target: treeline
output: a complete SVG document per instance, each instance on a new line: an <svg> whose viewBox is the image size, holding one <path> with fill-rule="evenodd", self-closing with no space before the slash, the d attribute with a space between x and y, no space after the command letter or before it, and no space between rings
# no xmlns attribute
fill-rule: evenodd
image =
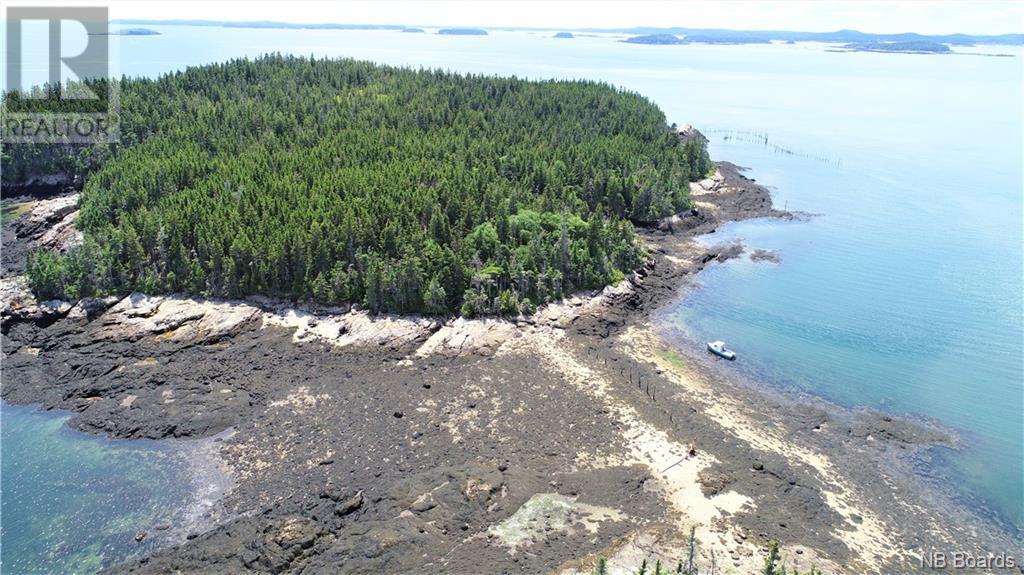
<svg viewBox="0 0 1024 575"><path fill-rule="evenodd" d="M681 143L657 106L640 96L596 82L532 81L388 67L350 60L306 59L276 55L193 68L154 80L132 79L122 81L122 145L118 150L87 151L98 167L87 176L78 223L85 233L84 246L62 256L40 251L29 261L29 280L40 295L70 297L135 290L231 297L259 294L332 304L361 303L375 311L481 314L514 314L570 292L612 283L643 260L632 225L676 213L687 206L688 182L704 176L711 166L702 142Z"/></svg>
<svg viewBox="0 0 1024 575"><path fill-rule="evenodd" d="M67 143L71 140L64 133L56 134L37 130L32 132L36 142L48 141L48 144L35 143L30 145L3 142L0 148L0 181L6 192L26 183L30 178L51 175L64 176L64 181L70 181L76 176L85 176L96 169L119 147L106 141L88 145ZM111 91L121 83L90 79L83 82L70 81L64 86L43 85L34 87L27 93L12 91L4 92L2 107L9 114L27 113L48 114L58 113L67 116L85 115L108 112ZM5 116L5 134L16 134L20 131L18 119ZM80 95L85 90L97 99L75 98L64 98L70 93ZM35 126L36 122L29 122L29 126ZM130 137L133 142L138 138Z"/></svg>

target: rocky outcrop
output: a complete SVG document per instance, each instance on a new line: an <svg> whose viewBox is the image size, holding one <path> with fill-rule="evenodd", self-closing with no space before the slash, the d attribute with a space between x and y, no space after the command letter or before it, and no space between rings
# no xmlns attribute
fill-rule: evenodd
<svg viewBox="0 0 1024 575"><path fill-rule="evenodd" d="M29 288L26 278L18 276L10 278L0 278L0 320L5 325L12 321L22 321L49 322L54 321L69 313L72 308L71 304L61 300L37 301Z"/></svg>
<svg viewBox="0 0 1024 575"><path fill-rule="evenodd" d="M433 319L413 316L372 315L364 311L319 314L294 308L283 308L264 313L262 317L262 327L281 327L294 329L294 342L317 341L339 347L362 346L391 351L414 348L438 329L439 322Z"/></svg>
<svg viewBox="0 0 1024 575"><path fill-rule="evenodd" d="M12 315L24 313L21 311L37 305L37 301L29 289L26 278L22 277L15 277L13 278L4 278L0 279L0 310L5 318Z"/></svg>
<svg viewBox="0 0 1024 575"><path fill-rule="evenodd" d="M103 298L91 297L82 298L68 313L67 318L85 321L92 320L120 301L117 296L108 296Z"/></svg>
<svg viewBox="0 0 1024 575"><path fill-rule="evenodd" d="M689 124L682 124L678 129L678 135L681 141L684 145L690 141L696 140L706 145L709 139L693 126Z"/></svg>
<svg viewBox="0 0 1024 575"><path fill-rule="evenodd" d="M139 293L133 293L123 299L99 318L99 327L92 334L98 339L134 340L148 336L155 336L172 341L193 341L203 343L214 342L248 329L257 323L261 316L259 308L240 303L200 300L179 296L149 296Z"/></svg>
<svg viewBox="0 0 1024 575"><path fill-rule="evenodd" d="M774 209L770 190L743 175L744 168L728 162L718 162L716 172L710 177L690 184L690 195L694 208L707 214L713 219L721 222L766 217L789 219L796 219L806 215ZM704 232L698 229L698 233Z"/></svg>
<svg viewBox="0 0 1024 575"><path fill-rule="evenodd" d="M63 174L36 175L20 181L3 181L3 199L24 196L43 197L80 190L84 182L83 178L79 175L71 176Z"/></svg>
<svg viewBox="0 0 1024 575"><path fill-rule="evenodd" d="M447 358L492 355L505 344L531 329L562 329L605 297L629 288L629 282L584 297L576 296L548 305L529 318L522 317L512 320L493 318L469 319L461 318L449 319L412 316L374 315L367 312L336 309L313 311L270 304L264 300L244 301L209 300L178 295L156 297L135 292L125 297L85 298L77 302L53 301L37 302L23 276L0 279L1 315L5 323L25 320L49 323L65 317L88 324L88 332L95 340L118 341L136 341L144 338L183 343L213 343L249 330L276 328L291 329L294 343L317 342L341 348L363 348L372 350L413 354L418 357L439 356Z"/></svg>
<svg viewBox="0 0 1024 575"><path fill-rule="evenodd" d="M43 248L62 253L82 243L82 234L74 225L78 212L78 193L29 202L30 206L25 213L9 224L3 226L3 248L2 267L5 275L21 274L25 268L28 253L34 250Z"/></svg>
<svg viewBox="0 0 1024 575"><path fill-rule="evenodd" d="M74 226L78 213L76 210L69 213L55 223L43 234L35 242L34 247L49 249L56 252L63 253L74 247L81 245L83 238L83 233Z"/></svg>
<svg viewBox="0 0 1024 575"><path fill-rule="evenodd" d="M80 232L68 229L73 222L78 209L79 194L71 194L53 198L36 201L27 213L15 224L18 237L28 239L34 243L36 247L45 247L61 251L70 246L59 243L62 239L65 242L76 240L80 241Z"/></svg>
<svg viewBox="0 0 1024 575"><path fill-rule="evenodd" d="M446 357L475 354L484 356L491 355L508 340L519 336L519 331L514 323L498 319L467 320L462 317L446 323L432 335L416 352L416 356L440 355Z"/></svg>
<svg viewBox="0 0 1024 575"><path fill-rule="evenodd" d="M720 170L717 169L713 175L696 182L689 183L691 197L717 192L724 185L725 177Z"/></svg>

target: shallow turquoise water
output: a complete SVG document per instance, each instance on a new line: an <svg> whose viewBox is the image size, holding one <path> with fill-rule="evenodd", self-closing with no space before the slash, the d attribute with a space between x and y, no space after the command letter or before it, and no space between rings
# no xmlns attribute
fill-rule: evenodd
<svg viewBox="0 0 1024 575"><path fill-rule="evenodd" d="M1015 248L1012 221L1002 223L1003 237L996 237L993 230L974 230L956 219L963 217L956 206L930 207L926 199L910 199L890 207L883 196L863 197L864 186L885 186L867 170L859 170L856 178L830 177L829 173L851 169L848 161L840 168L785 170L786 190L829 190L859 197L845 214L833 206L807 223L747 222L731 225L703 240L710 243L740 238L752 248L775 249L783 259L778 265L741 259L708 269L699 278L700 288L688 293L669 318L696 350L702 341L723 338L740 353L740 361L728 367L761 381L818 394L845 406L866 406L892 412L933 418L960 431L962 449L955 453L938 452L929 473L949 479L1008 519L1021 525L1021 413L1020 281L1019 234ZM909 196L941 189L937 181L921 188L886 186L888 190ZM993 227L1014 216L1011 206L1006 213L986 215ZM793 206L811 204L792 191L780 195ZM753 171L760 181L775 184L774 174ZM919 209L930 212L927 223L915 222ZM798 167L805 159L777 160ZM755 165L758 153L748 149L747 154Z"/></svg>
<svg viewBox="0 0 1024 575"><path fill-rule="evenodd" d="M64 425L70 416L57 412L38 412L29 407L14 406L0 403L0 446L0 513L2 517L2 545L0 549L0 572L16 574L52 574L89 573L147 551L157 545L184 540L185 531L195 526L210 501L209 496L222 488L221 480L203 476L210 469L195 470L194 451L185 442L115 441L77 432ZM147 536L141 543L135 541L135 533L146 530Z"/></svg>
<svg viewBox="0 0 1024 575"><path fill-rule="evenodd" d="M669 319L696 347L708 339L726 339L742 356L735 368L760 380L815 393L846 406L864 406L935 419L960 431L962 446L958 452L939 451L928 473L945 478L1006 519L1024 526L1024 372L1022 366L1022 181L1021 64L1018 58L907 58L905 54L847 61L829 54L820 57L833 65L801 67L783 81L765 80L773 107L782 105L778 93L791 94L796 105L789 115L770 112L758 128L775 143L797 152L793 156L747 138L728 138L730 130L711 134L713 155L752 167L751 175L777 190L776 203L821 215L805 223L749 222L732 225L705 241L741 238L752 247L778 250L781 265L733 261L700 276L701 288L688 294Z"/></svg>
<svg viewBox="0 0 1024 575"><path fill-rule="evenodd" d="M723 338L741 353L735 368L771 385L798 388L848 406L865 406L936 419L961 431L963 449L939 454L946 465L932 469L1017 524L1024 522L1024 423L1022 357L1022 60L1019 48L996 48L1017 58L826 52L822 45L682 46L627 45L605 36L555 40L544 34L496 32L481 38L375 31L254 30L152 26L163 36L120 37L120 71L130 75L154 75L192 65L273 51L366 59L385 63L533 77L601 79L640 92L662 106L670 121L694 123L711 137L712 156L751 167L753 177L776 188L778 205L822 215L803 223L746 222L715 235L742 237L751 246L779 250L781 265L734 261L701 274L702 288L689 293L665 319L690 336L679 344L699 350L704 339Z"/></svg>

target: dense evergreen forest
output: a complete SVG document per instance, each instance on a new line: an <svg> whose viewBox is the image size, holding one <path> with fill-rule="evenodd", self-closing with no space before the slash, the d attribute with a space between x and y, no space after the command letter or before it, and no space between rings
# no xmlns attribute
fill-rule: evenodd
<svg viewBox="0 0 1024 575"><path fill-rule="evenodd" d="M537 81L396 68L349 60L310 59L274 55L193 68L156 79L122 79L122 144L116 147L5 146L4 167L23 175L59 166L87 172L78 224L85 234L85 244L65 255L37 252L28 264L31 284L40 296L77 297L135 290L235 297L258 294L331 304L359 303L375 311L512 315L576 290L604 286L638 265L643 257L632 223L649 221L686 208L688 182L704 176L711 166L702 142L681 143L658 107L636 94L587 81Z"/></svg>

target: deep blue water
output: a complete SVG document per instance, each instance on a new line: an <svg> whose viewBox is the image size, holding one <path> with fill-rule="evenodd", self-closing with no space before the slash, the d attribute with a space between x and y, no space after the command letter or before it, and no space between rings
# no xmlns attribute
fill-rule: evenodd
<svg viewBox="0 0 1024 575"><path fill-rule="evenodd" d="M670 122L693 123L710 136L712 156L750 167L752 177L775 188L778 205L821 215L806 222L748 221L721 230L708 241L739 237L752 247L778 250L783 262L777 265L737 260L709 269L664 320L687 335L678 344L698 351L707 338L726 339L742 358L732 367L767 385L797 388L849 407L868 407L933 418L960 431L963 445L959 451L937 453L943 464L932 469L1009 520L1024 524L1024 429L1022 335L1022 61L1019 48L994 48L1018 55L1012 58L827 52L823 45L651 46L622 44L610 36L555 40L548 34L497 32L479 38L377 31L254 30L152 26L163 36L119 37L121 73L151 76L193 65L276 51L306 55L348 56L385 63L542 78L596 78L640 92L662 107ZM19 456L47 460L44 451Z"/></svg>

